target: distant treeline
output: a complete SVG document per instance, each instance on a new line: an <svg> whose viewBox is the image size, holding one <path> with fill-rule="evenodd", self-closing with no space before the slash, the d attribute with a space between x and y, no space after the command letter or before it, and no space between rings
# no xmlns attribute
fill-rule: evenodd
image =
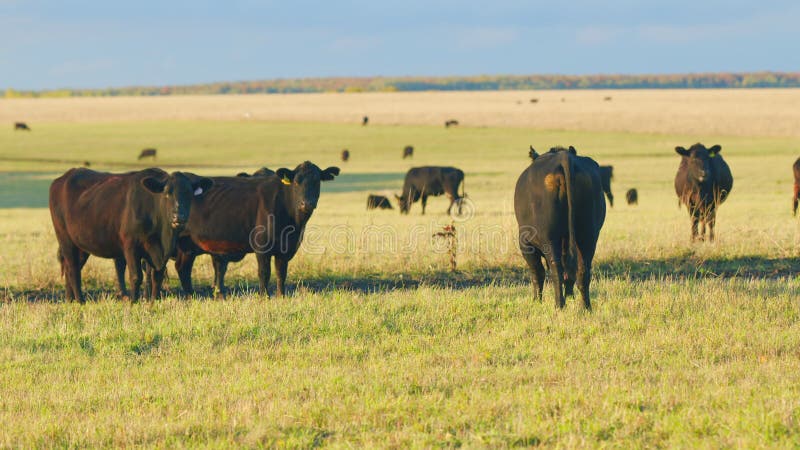
<svg viewBox="0 0 800 450"><path fill-rule="evenodd" d="M489 76L421 77L354 77L283 79L255 81L223 82L176 86L141 86L99 89L68 89L33 91L17 91L10 88L5 91L5 98L26 97L118 96L209 95L291 93L342 92L446 91L518 90L551 89L672 89L681 88L757 88L800 87L800 73L766 72L747 73L718 73L651 75L551 75Z"/></svg>

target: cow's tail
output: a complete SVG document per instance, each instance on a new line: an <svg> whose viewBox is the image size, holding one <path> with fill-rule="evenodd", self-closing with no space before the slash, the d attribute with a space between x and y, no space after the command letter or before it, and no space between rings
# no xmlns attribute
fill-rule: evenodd
<svg viewBox="0 0 800 450"><path fill-rule="evenodd" d="M465 186L465 177L462 171L461 189L462 191L461 198L465 198L466 197Z"/></svg>
<svg viewBox="0 0 800 450"><path fill-rule="evenodd" d="M574 193L574 185L572 165L572 161L568 152L563 152L561 163L565 178L568 209L568 236L569 236L567 261L565 265L571 273L575 273L577 264L577 242L575 236L575 214ZM559 251L555 249L553 251Z"/></svg>

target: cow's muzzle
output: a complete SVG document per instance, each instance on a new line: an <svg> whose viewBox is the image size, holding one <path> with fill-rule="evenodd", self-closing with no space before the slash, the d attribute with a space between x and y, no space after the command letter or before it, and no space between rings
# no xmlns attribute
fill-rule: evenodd
<svg viewBox="0 0 800 450"><path fill-rule="evenodd" d="M172 219L171 223L171 227L174 229L183 229L185 226L188 219L187 217L175 215Z"/></svg>

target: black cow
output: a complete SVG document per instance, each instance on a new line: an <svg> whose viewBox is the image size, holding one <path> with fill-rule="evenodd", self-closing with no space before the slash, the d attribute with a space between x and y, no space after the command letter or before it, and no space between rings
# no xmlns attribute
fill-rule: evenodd
<svg viewBox="0 0 800 450"><path fill-rule="evenodd" d="M565 305L565 296L572 295L576 280L586 309L591 309L589 287L591 275L591 265L600 231L604 222L606 211L600 179L599 166L591 158L577 156L574 146L567 149L555 148L540 156L532 148L530 154L534 162L519 176L515 191L515 213L519 227L519 243L522 254L530 269L534 298L541 300L545 274L542 258L546 260L555 292L555 301L558 308Z"/></svg>
<svg viewBox="0 0 800 450"><path fill-rule="evenodd" d="M800 157L795 162L793 166L794 181L793 192L793 215L797 216L796 215L798 207L798 203L800 202Z"/></svg>
<svg viewBox="0 0 800 450"><path fill-rule="evenodd" d="M348 149L344 149L341 153L341 159L343 162L347 162L348 161L350 157L350 153Z"/></svg>
<svg viewBox="0 0 800 450"><path fill-rule="evenodd" d="M613 202L614 198L610 186L611 180L613 177L613 166L599 166L601 181L602 188L608 200L611 207L613 207Z"/></svg>
<svg viewBox="0 0 800 450"><path fill-rule="evenodd" d="M313 163L306 161L292 170L280 167L274 176L256 177L211 177L216 186L208 195L197 199L194 203L186 226L178 241L175 266L183 288L187 294L193 293L191 272L195 257L206 252L211 254L215 272L214 289L216 294L225 297L224 278L228 263L242 260L246 254L255 252L257 256L260 291L266 295L270 274L270 262L274 255L277 280L277 296L285 296L285 286L288 264L299 248L305 227L316 207L319 198L321 181L330 181L341 172L337 166L322 170Z"/></svg>
<svg viewBox="0 0 800 450"><path fill-rule="evenodd" d="M143 158L150 157L154 160L156 159L157 153L157 149L153 148L146 148L141 151L137 159L138 160L142 160Z"/></svg>
<svg viewBox="0 0 800 450"><path fill-rule="evenodd" d="M634 188L630 188L626 193L626 201L628 205L638 205L638 193L636 189Z"/></svg>
<svg viewBox="0 0 800 450"><path fill-rule="evenodd" d="M23 122L15 122L14 127L15 131L19 130L30 131L32 131L31 130L27 124Z"/></svg>
<svg viewBox="0 0 800 450"><path fill-rule="evenodd" d="M466 196L464 192L464 171L453 167L426 166L413 168L408 171L405 177L402 195L396 197L399 203L401 214L408 214L411 205L421 199L422 213L424 215L428 196L437 196L446 194L451 201L447 211L448 215L456 202L460 208L462 198ZM458 194L459 183L462 187L462 195Z"/></svg>
<svg viewBox="0 0 800 450"><path fill-rule="evenodd" d="M720 155L721 147L717 144L708 149L700 143L691 146L688 150L683 147L676 147L675 151L682 157L675 179L675 188L680 204L686 205L692 220L691 233L692 241L698 238L697 224L701 222L700 240L705 239L705 229L707 223L709 228L709 240L713 242L716 211L717 207L725 201L731 191L733 183L733 178L729 167Z"/></svg>
<svg viewBox="0 0 800 450"><path fill-rule="evenodd" d="M366 126L368 124L369 120L368 116L364 116L362 120L362 126Z"/></svg>
<svg viewBox="0 0 800 450"><path fill-rule="evenodd" d="M141 263L143 259L155 269L154 278L163 279L166 262L173 252L178 235L188 219L193 197L201 196L213 186L212 180L187 173L176 172L169 174L157 168L120 174L103 173L83 168L76 168L68 171L51 184L49 202L52 220L59 245L58 256L62 271L66 278L66 298L84 303L81 285L81 269L90 255L114 259L117 275L117 284L120 296L127 296L124 275L126 264L135 302L139 297L142 279ZM158 291L155 285L147 296L158 296Z"/></svg>
<svg viewBox="0 0 800 450"><path fill-rule="evenodd" d="M414 147L409 145L403 149L403 159L405 159L408 157L413 157L414 151Z"/></svg>
<svg viewBox="0 0 800 450"><path fill-rule="evenodd" d="M448 128L452 126L456 126L460 124L459 123L457 120L450 119L452 120L447 120L445 123L445 127Z"/></svg>
<svg viewBox="0 0 800 450"><path fill-rule="evenodd" d="M387 197L379 195L369 194L367 201L367 210L376 209L393 209L392 205Z"/></svg>
<svg viewBox="0 0 800 450"><path fill-rule="evenodd" d="M276 172L266 167L262 167L262 168L257 170L251 175L246 172L241 172L236 175L238 177L245 177L243 178L252 177L264 177L274 175Z"/></svg>

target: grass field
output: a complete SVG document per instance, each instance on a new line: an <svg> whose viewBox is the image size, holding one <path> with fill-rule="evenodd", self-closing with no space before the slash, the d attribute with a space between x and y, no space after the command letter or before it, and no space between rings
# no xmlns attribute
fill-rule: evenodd
<svg viewBox="0 0 800 450"><path fill-rule="evenodd" d="M622 447L800 447L800 220L790 217L791 165L800 152L797 130L785 131L796 113L780 106L762 114L763 120L745 120L759 111L724 107L738 102L793 98L795 91L675 93L697 112L717 108L714 116L690 125L665 113L651 125L645 116L607 128L608 117L629 116L664 105L668 93L614 92L613 101L585 107L578 122L564 113L527 126L488 108L485 121L445 130L417 94L333 96L297 96L297 103L249 121L213 115L241 109L241 102L291 103L292 96L170 99L173 108L142 106L139 99L95 99L0 102L0 117L40 117L30 133L0 130L0 447L122 446L455 447L607 446ZM49 182L69 167L88 161L98 170L128 170L153 164L136 162L139 149L157 146L160 167L214 175L294 165L308 158L321 166L340 165L343 174L325 186L301 253L289 264L289 298L267 299L256 295L255 260L252 255L229 269L228 284L236 293L227 302L210 299L211 267L207 257L200 257L194 273L202 295L185 301L170 295L160 301L130 305L113 297L112 263L91 257L83 275L90 302L83 306L65 303L47 204ZM588 314L571 298L565 311L556 311L548 285L543 303L533 302L522 258L517 250L512 198L515 180L526 165L528 144L542 151L554 145L575 145L579 152L616 167L612 188L617 198L601 234L592 289L594 313ZM448 257L432 234L449 222L444 198L430 200L426 217L415 204L409 216L364 210L366 193L398 193L406 169L425 164L453 164L463 169L475 216L456 224L459 234L458 273L448 273ZM672 148L697 142L718 143L735 176L733 192L718 214L717 243L690 244L688 214L678 208L672 182L679 160ZM361 127L353 103L364 100L413 118ZM541 103L512 106L535 109L555 95L588 100L607 92L515 93L522 99L537 96ZM478 117L481 107L468 105L471 93L450 102L455 118ZM588 125L586 110L617 108ZM623 204L628 187L639 189L640 205ZM482 102L511 100L510 93L482 94ZM404 145L415 145L414 161L400 159ZM436 94L433 111L447 103L447 94ZM177 294L177 275L170 269L169 290ZM352 151L349 163L337 161L342 148ZM190 110L192 117L169 117L169 113ZM308 104L323 101L324 115Z"/></svg>

